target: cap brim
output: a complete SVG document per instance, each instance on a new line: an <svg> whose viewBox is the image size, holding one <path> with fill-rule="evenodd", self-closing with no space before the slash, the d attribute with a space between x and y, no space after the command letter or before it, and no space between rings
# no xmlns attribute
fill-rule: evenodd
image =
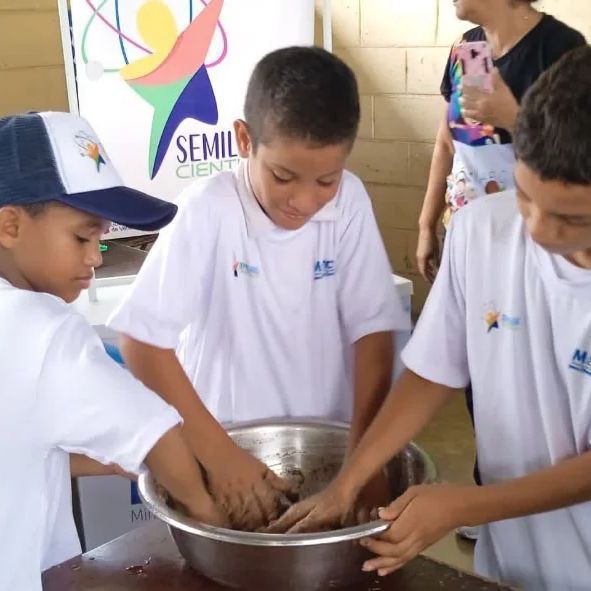
<svg viewBox="0 0 591 591"><path fill-rule="evenodd" d="M170 223L177 213L177 206L172 203L150 196L142 192L126 187L114 187L107 189L71 194L64 194L56 198L56 200L81 210L98 216L106 220L134 229L145 231L156 231Z"/></svg>

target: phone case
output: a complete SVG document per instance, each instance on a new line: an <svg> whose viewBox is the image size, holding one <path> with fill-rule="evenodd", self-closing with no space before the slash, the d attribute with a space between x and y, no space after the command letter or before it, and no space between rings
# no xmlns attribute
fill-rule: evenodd
<svg viewBox="0 0 591 591"><path fill-rule="evenodd" d="M461 62L462 70L462 80L464 85L477 87L488 92L492 92L493 88L493 83L492 74L494 67L490 45L485 41L478 41L476 42L463 42L458 47L458 55Z"/></svg>

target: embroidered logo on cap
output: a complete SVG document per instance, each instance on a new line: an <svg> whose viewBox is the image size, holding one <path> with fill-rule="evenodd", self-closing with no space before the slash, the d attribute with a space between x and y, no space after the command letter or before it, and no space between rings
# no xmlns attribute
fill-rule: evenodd
<svg viewBox="0 0 591 591"><path fill-rule="evenodd" d="M102 149L100 144L87 134L81 131L75 137L75 141L80 150L80 156L87 157L94 161L98 172L101 170L100 166L106 164L106 161L102 154Z"/></svg>

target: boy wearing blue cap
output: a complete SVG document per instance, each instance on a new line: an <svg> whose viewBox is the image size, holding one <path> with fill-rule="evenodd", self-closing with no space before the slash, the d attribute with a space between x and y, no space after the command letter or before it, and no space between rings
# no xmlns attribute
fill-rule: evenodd
<svg viewBox="0 0 591 591"><path fill-rule="evenodd" d="M0 569L0 589L36 591L41 589L40 571L80 553L71 507L70 464L76 473L138 472L143 462L194 518L219 524L222 519L206 491L198 467L182 440L177 412L108 358L97 335L69 305L89 284L95 267L100 265L99 240L110 220L144 230L155 230L167 224L176 214L175 206L122 186L121 180L88 123L68 113L41 113L0 118L0 376L0 471L5 475L0 491L0 532L11 543L3 545L2 562L12 567Z"/></svg>

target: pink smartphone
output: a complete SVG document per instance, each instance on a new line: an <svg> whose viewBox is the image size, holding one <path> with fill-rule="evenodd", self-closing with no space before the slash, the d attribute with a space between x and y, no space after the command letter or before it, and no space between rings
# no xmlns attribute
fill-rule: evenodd
<svg viewBox="0 0 591 591"><path fill-rule="evenodd" d="M461 61L462 71L462 82L467 86L474 86L488 92L493 92L493 80L492 75L494 67L491 46L485 41L476 41L472 42L462 42L458 47L458 56Z"/></svg>

